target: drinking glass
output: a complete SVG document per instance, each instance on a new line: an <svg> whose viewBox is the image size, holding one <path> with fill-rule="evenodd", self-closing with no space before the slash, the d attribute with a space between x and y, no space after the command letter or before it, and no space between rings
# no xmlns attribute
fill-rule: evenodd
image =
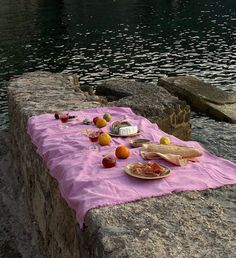
<svg viewBox="0 0 236 258"><path fill-rule="evenodd" d="M67 113L60 113L59 116L60 121L63 125L60 124L59 126L63 128L68 128L68 126L64 125L64 124L68 122L69 118L69 114Z"/></svg>
<svg viewBox="0 0 236 258"><path fill-rule="evenodd" d="M93 150L97 149L97 147L95 143L98 142L98 138L101 132L99 131L93 131L88 134L89 139L92 143L92 145L91 149L95 149Z"/></svg>

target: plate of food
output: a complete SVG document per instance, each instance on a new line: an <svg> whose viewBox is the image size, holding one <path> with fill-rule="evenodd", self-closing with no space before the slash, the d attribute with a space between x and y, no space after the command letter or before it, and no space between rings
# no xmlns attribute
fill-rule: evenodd
<svg viewBox="0 0 236 258"><path fill-rule="evenodd" d="M125 172L130 176L142 179L159 179L167 177L171 175L171 172L169 168L165 166L161 165L156 162L138 162L136 163L128 164L124 169Z"/></svg>
<svg viewBox="0 0 236 258"><path fill-rule="evenodd" d="M142 138L138 138L136 139L130 140L129 142L130 146L134 148L141 147L142 147L143 144L151 142L149 141L151 140Z"/></svg>
<svg viewBox="0 0 236 258"><path fill-rule="evenodd" d="M111 125L109 134L112 136L119 137L125 137L138 136L140 133L137 126L136 125L132 125L130 122L126 121L116 121Z"/></svg>

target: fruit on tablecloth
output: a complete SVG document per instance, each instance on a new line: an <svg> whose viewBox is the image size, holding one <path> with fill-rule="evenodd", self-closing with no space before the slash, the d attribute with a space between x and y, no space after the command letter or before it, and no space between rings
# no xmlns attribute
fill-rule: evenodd
<svg viewBox="0 0 236 258"><path fill-rule="evenodd" d="M107 156L103 158L102 163L105 168L110 168L116 166L116 157L111 155L112 156Z"/></svg>
<svg viewBox="0 0 236 258"><path fill-rule="evenodd" d="M93 118L93 123L96 125L97 120L101 117L96 116L96 117Z"/></svg>
<svg viewBox="0 0 236 258"><path fill-rule="evenodd" d="M110 135L106 133L101 133L98 138L99 144L103 146L110 145L111 139Z"/></svg>
<svg viewBox="0 0 236 258"><path fill-rule="evenodd" d="M105 113L103 116L103 120L104 119L108 122L110 122L112 118L112 117L109 113Z"/></svg>
<svg viewBox="0 0 236 258"><path fill-rule="evenodd" d="M102 118L98 118L96 122L96 126L99 128L102 128L106 126L107 125L107 121L106 120Z"/></svg>
<svg viewBox="0 0 236 258"><path fill-rule="evenodd" d="M122 146L118 146L115 151L115 154L117 158L123 159L127 159L130 155L130 149L128 147L121 145Z"/></svg>
<svg viewBox="0 0 236 258"><path fill-rule="evenodd" d="M160 140L160 144L165 144L166 145L171 144L171 140L167 137L162 137Z"/></svg>

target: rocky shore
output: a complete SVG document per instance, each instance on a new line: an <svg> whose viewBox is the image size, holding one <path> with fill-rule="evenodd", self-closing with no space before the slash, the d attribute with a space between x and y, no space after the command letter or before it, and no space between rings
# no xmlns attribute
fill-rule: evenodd
<svg viewBox="0 0 236 258"><path fill-rule="evenodd" d="M173 77L164 77L159 79L158 84L163 87L176 96L187 101L193 109L199 110L220 121L224 121L235 124L236 122L236 96L225 91L223 91L208 83L202 81L193 76L177 76Z"/></svg>
<svg viewBox="0 0 236 258"><path fill-rule="evenodd" d="M236 199L235 194L236 186L227 186L219 189L196 192L187 192L169 195L158 198L151 198L123 205L111 206L91 210L86 217L84 230L80 230L76 224L73 213L61 198L56 183L49 175L45 166L35 150L26 131L27 118L32 115L59 110L77 110L83 108L105 105L118 105L117 101L123 105L128 102L124 96L109 103L108 98L86 94L80 91L74 92L73 85L61 75L39 72L25 75L10 82L9 89L9 107L11 124L10 137L10 146L15 166L7 169L9 156L2 156L4 175L1 182L1 197L7 204L5 210L11 211L8 216L12 219L3 221L3 225L13 224L9 240L5 241L5 250L10 249L13 255L21 257L159 257L165 258L176 257L234 257L236 252L235 237ZM162 95L158 93L150 105L158 104L160 109L158 117L152 116L157 123L162 114L169 114L166 121L168 132L178 132L177 128L186 125L186 136L190 128L188 119L178 119L180 112L185 118L190 110L188 106L174 97L169 98L168 92L161 88ZM106 88L118 88L114 82L101 85L99 90ZM28 237L22 239L18 231L13 228L17 225L25 229L23 235ZM168 113L164 110L171 105L180 105L176 114L175 109ZM137 100L134 95L133 105L137 103L135 112L139 112ZM168 97L166 102L161 101L164 93ZM124 82L127 88L137 86ZM132 101L132 96L128 96L128 101ZM20 239L21 245L16 242ZM27 249L29 243L32 247ZM15 199L17 203L11 202Z"/></svg>

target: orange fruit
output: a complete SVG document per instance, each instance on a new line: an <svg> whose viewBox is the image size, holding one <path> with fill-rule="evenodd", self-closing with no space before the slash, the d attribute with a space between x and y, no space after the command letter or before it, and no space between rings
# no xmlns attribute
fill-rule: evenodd
<svg viewBox="0 0 236 258"><path fill-rule="evenodd" d="M117 158L124 159L128 158L130 155L130 149L127 147L122 145L118 147L117 147L115 151L115 154Z"/></svg>
<svg viewBox="0 0 236 258"><path fill-rule="evenodd" d="M106 120L102 118L98 118L96 122L96 126L99 128L105 127L107 125L107 121Z"/></svg>
<svg viewBox="0 0 236 258"><path fill-rule="evenodd" d="M103 146L108 145L110 144L111 140L111 138L109 134L105 133L101 133L98 138L99 144Z"/></svg>

